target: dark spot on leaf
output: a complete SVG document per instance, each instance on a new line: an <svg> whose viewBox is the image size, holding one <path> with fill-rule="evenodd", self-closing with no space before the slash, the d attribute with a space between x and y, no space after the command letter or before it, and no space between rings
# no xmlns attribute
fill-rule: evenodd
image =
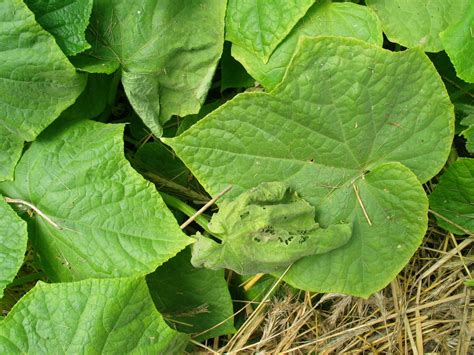
<svg viewBox="0 0 474 355"><path fill-rule="evenodd" d="M239 218L243 219L249 216L251 214L249 213L251 212L247 211L245 212L239 216L241 217Z"/></svg>

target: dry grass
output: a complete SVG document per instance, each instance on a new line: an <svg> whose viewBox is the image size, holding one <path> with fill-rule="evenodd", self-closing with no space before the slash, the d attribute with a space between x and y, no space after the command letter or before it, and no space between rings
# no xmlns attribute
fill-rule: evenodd
<svg viewBox="0 0 474 355"><path fill-rule="evenodd" d="M331 354L350 353L425 354L429 353L444 354L474 354L474 323L471 290L462 283L472 275L470 269L474 264L472 251L474 236L456 238L431 226L422 246L404 269L390 285L366 300L338 294L325 294L278 292L278 296L265 299L257 306L247 305L248 317L244 324L234 336L201 345L199 350L208 353L236 353L305 354L312 353Z"/></svg>

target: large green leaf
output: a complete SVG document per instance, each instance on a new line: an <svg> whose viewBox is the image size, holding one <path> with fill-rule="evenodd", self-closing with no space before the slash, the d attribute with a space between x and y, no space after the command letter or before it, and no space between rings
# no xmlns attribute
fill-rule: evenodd
<svg viewBox="0 0 474 355"><path fill-rule="evenodd" d="M11 177L24 141L32 141L46 127L67 107L72 104L83 89L85 84L85 76L76 74L75 70L55 42L54 38L36 23L32 12L19 0L0 0L0 135L1 141L0 160L3 164L0 169L0 180Z"/></svg>
<svg viewBox="0 0 474 355"><path fill-rule="evenodd" d="M427 57L417 49L394 53L357 40L332 37L304 38L282 83L270 93L249 93L241 94L218 109L177 138L166 140L211 194L216 194L230 184L235 186L225 198L231 198L265 181L285 181L316 208L316 218L323 227L346 220L353 223L353 236L346 245L332 252L304 259L293 266L286 280L298 287L319 291L341 292L365 296L385 286L406 263L419 245L427 224L427 200L418 180L427 181L441 169L449 153L453 134L453 108L441 81ZM400 164L391 162L400 162L410 168L417 177Z"/></svg>
<svg viewBox="0 0 474 355"><path fill-rule="evenodd" d="M474 235L474 159L466 158L460 158L453 164L448 169L441 177L440 181L434 191L430 196L430 203L431 207L434 211L458 225ZM438 224L445 229L457 234L464 234L466 233L442 218L437 218Z"/></svg>
<svg viewBox="0 0 474 355"><path fill-rule="evenodd" d="M461 20L472 0L366 0L366 4L376 12L381 20L383 29L389 40L400 44L409 48L417 46L428 52L437 52L443 50L444 47L439 34L451 25Z"/></svg>
<svg viewBox="0 0 474 355"><path fill-rule="evenodd" d="M40 282L17 303L5 319L0 322L0 353L5 354L80 354L112 354L123 353L160 354L181 353L188 342L188 336L176 332L168 327L161 316L156 310L143 278L125 278L123 279L97 280L87 280L71 283L49 284Z"/></svg>
<svg viewBox="0 0 474 355"><path fill-rule="evenodd" d="M83 51L91 47L85 39L85 32L88 25L92 9L93 0L25 0L26 5L35 13L36 21L46 30L52 34L65 54L69 55L73 55Z"/></svg>
<svg viewBox="0 0 474 355"><path fill-rule="evenodd" d="M94 4L88 35L88 39L92 46L76 63L88 71L109 73L120 66L122 73L122 83L129 99L135 110L155 135L161 136L163 124L173 115L184 115L197 113L206 95L223 47L224 21L226 2L221 0L204 0L198 1L178 0L142 0L138 1L116 0L96 0Z"/></svg>
<svg viewBox="0 0 474 355"><path fill-rule="evenodd" d="M382 45L383 40L381 27L377 16L367 7L349 3L334 3L323 1L312 6L304 17L275 50L267 63L263 63L255 52L236 45L232 45L232 54L238 61L242 63L249 73L268 90L275 88L281 81L294 53L298 43L298 39L302 36L334 36L351 37L363 40L370 43Z"/></svg>
<svg viewBox="0 0 474 355"><path fill-rule="evenodd" d="M470 1L470 6L464 15L462 20L452 24L443 32L441 32L440 37L446 51L454 65L458 76L462 79L468 82L474 83L474 2Z"/></svg>
<svg viewBox="0 0 474 355"><path fill-rule="evenodd" d="M226 39L243 48L253 53L263 62L267 62L270 56L278 45L287 35L314 2L316 0L295 0L290 2L283 0L229 0L228 5L226 19Z"/></svg>
<svg viewBox="0 0 474 355"><path fill-rule="evenodd" d="M181 332L198 335L197 339L202 340L234 332L233 321L233 303L224 276L223 270L217 271L194 268L190 262L190 251L186 249L160 267L156 272L147 276L147 280L151 295L157 308L165 317L171 323Z"/></svg>
<svg viewBox="0 0 474 355"><path fill-rule="evenodd" d="M4 289L14 278L23 262L27 244L27 227L25 222L10 208L1 195L0 196L0 299L2 298Z"/></svg>
<svg viewBox="0 0 474 355"><path fill-rule="evenodd" d="M179 229L175 220L152 185L148 183L131 167L123 155L123 125L109 125L88 121L79 121L69 125L64 121L47 129L31 146L21 159L16 169L14 182L0 183L0 190L7 196L27 201L49 217L60 229L38 214L31 218L29 231L33 247L39 254L43 268L51 279L65 281L95 277L99 278L148 274L191 242Z"/></svg>

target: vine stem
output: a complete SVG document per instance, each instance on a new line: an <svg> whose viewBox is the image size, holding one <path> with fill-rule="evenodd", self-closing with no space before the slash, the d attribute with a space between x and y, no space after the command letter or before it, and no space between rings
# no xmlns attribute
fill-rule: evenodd
<svg viewBox="0 0 474 355"><path fill-rule="evenodd" d="M8 286L11 287L19 286L27 283L32 281L36 281L40 279L44 276L43 272L37 272L35 273L26 275L26 276L18 278L12 281Z"/></svg>
<svg viewBox="0 0 474 355"><path fill-rule="evenodd" d="M164 202L169 206L183 213L187 216L190 217L196 214L197 210L195 209L176 197L160 191L160 194ZM210 233L207 226L208 222L207 218L202 215L200 215L195 218L196 223L200 225L206 232Z"/></svg>
<svg viewBox="0 0 474 355"><path fill-rule="evenodd" d="M37 207L31 203L24 200L6 197L4 197L4 199L7 203L14 204L18 204L26 206L35 212L40 216L47 222L57 229L62 231L62 227L60 226L55 222L48 216Z"/></svg>

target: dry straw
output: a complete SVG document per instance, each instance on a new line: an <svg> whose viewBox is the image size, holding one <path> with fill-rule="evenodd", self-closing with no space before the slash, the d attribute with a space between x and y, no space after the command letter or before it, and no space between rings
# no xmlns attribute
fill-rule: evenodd
<svg viewBox="0 0 474 355"><path fill-rule="evenodd" d="M317 294L306 292L296 293L288 291L279 279L280 291L274 296L268 297L256 306L250 302L247 306L247 320L236 335L212 339L195 350L206 353L237 353L300 354L316 353L321 354L361 353L380 354L474 354L474 333L473 302L470 289L464 285L464 281L472 276L471 271L474 261L472 250L474 235L456 238L450 233L443 232L433 224L429 229L423 244L408 264L391 284L366 300L338 294Z"/></svg>

